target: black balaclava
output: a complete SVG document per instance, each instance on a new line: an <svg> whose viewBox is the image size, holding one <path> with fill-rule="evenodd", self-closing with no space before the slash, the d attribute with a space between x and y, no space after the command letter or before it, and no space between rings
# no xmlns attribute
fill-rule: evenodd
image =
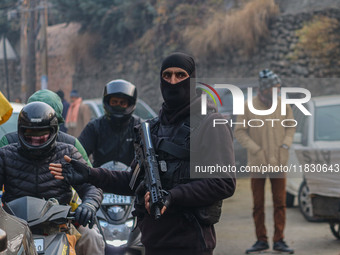
<svg viewBox="0 0 340 255"><path fill-rule="evenodd" d="M168 111L175 112L184 106L190 104L190 94L191 96L195 95L195 86L190 86L190 78L195 78L195 64L194 59L190 56L186 54L177 52L172 54L165 58L162 63L160 75L161 85L160 83L161 91L164 101L164 106ZM162 72L171 67L176 67L180 68L184 70L188 73L189 77L186 79L176 84L172 84L166 81L162 77Z"/></svg>

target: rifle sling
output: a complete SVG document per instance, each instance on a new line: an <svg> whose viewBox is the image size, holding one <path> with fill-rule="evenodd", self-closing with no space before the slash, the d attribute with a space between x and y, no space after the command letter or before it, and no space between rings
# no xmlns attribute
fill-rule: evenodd
<svg viewBox="0 0 340 255"><path fill-rule="evenodd" d="M183 146L178 145L177 143L184 141L186 138L190 136L190 132L192 132L196 131L205 117L195 114L197 115L192 115L190 119L190 117L186 118L182 125L177 132L175 136L174 142L172 142L162 139L158 142L157 149L167 153L179 159L184 160L189 160L190 158L190 149L188 149ZM158 124L159 124L159 120L157 119ZM190 126L190 121L192 122Z"/></svg>
<svg viewBox="0 0 340 255"><path fill-rule="evenodd" d="M160 143L159 141L158 149L171 155L179 159L188 160L190 157L190 150L187 149L174 143L161 139Z"/></svg>

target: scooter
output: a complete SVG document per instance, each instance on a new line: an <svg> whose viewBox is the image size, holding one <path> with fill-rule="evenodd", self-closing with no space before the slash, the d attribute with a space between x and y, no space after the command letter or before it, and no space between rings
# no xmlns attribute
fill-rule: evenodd
<svg viewBox="0 0 340 255"><path fill-rule="evenodd" d="M135 218L131 213L134 208L134 197L130 196L124 196L107 193L104 193L104 197L100 208L97 212L97 217L106 245L106 254L137 254L144 255L145 253L144 248L141 243L141 234L139 230L136 226L137 223ZM120 171L130 171L130 168L121 162L111 161L102 165L101 167L111 170Z"/></svg>
<svg viewBox="0 0 340 255"><path fill-rule="evenodd" d="M37 255L32 235L27 223L19 218L16 217L5 212L1 205L0 208L0 255Z"/></svg>
<svg viewBox="0 0 340 255"><path fill-rule="evenodd" d="M60 205L56 199L52 198L46 201L47 200L27 196L16 199L4 204L4 208L6 212L19 218L26 221L33 235L34 245L38 254L54 255L75 254L75 244L78 237L80 237L71 223L74 219L74 213L70 211L71 207L67 205ZM30 254L37 254L35 253L27 253Z"/></svg>

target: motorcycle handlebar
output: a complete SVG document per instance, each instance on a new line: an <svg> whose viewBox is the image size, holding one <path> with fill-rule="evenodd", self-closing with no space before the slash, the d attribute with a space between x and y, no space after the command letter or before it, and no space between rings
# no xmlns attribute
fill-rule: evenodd
<svg viewBox="0 0 340 255"><path fill-rule="evenodd" d="M71 212L71 211L67 214L69 215L65 218L68 220L74 221L75 219L75 212Z"/></svg>

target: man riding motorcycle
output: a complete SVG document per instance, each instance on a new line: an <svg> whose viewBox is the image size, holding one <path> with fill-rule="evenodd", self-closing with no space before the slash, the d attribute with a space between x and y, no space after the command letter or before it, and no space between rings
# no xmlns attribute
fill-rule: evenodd
<svg viewBox="0 0 340 255"><path fill-rule="evenodd" d="M63 105L60 98L57 94L50 90L46 89L42 90L37 91L29 97L27 103L36 102L43 102L47 104L53 108L56 114L58 121L59 126L64 123L64 119L62 115L63 109ZM76 147L77 150L81 153L83 157L90 166L91 164L86 153L84 149L80 143L77 138L63 132L59 128L56 141L70 144ZM0 148L11 143L18 143L18 137L17 132L12 132L3 136L0 141Z"/></svg>
<svg viewBox="0 0 340 255"><path fill-rule="evenodd" d="M109 161L119 161L129 166L134 157L134 131L133 129L135 125L140 123L139 118L132 116L133 113L136 107L137 90L134 84L124 80L114 80L105 85L103 97L103 104L105 112L105 115L89 122L80 135L79 140L88 154L88 156L93 155L93 166L98 167Z"/></svg>
<svg viewBox="0 0 340 255"><path fill-rule="evenodd" d="M56 142L58 130L58 121L55 111L48 105L42 102L33 102L26 105L19 114L18 121L18 137L19 143L14 143L1 148L0 151L0 186L4 185L5 191L2 198L3 202L8 202L24 196L29 196L46 199L53 198L57 199L60 204L68 204L72 196L72 188L70 184L64 181L55 180L49 172L48 166L50 162L54 162L65 163L62 156L67 152L74 158L86 163L75 147L69 144ZM82 185L72 185L82 200L82 204L76 209L75 214L76 221L81 225L77 230L83 235L75 247L78 254L104 254L104 242L97 228L89 229L94 226L96 212L98 209L103 198L102 191L89 184ZM86 227L88 223L90 228Z"/></svg>

